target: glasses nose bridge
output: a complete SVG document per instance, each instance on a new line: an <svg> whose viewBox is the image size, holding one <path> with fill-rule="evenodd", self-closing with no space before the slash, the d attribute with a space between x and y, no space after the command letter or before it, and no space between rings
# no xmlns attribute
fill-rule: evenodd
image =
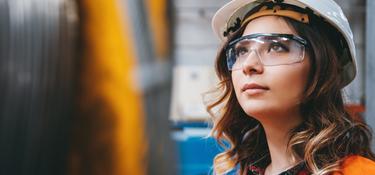
<svg viewBox="0 0 375 175"><path fill-rule="evenodd" d="M253 61L253 59L256 59L256 62L263 64L262 60L261 55L260 56L258 49L260 49L256 47L254 48L255 47L250 47L249 49L249 53L245 59L244 59L242 63L243 65L250 61ZM254 53L256 58L253 58L254 56L253 57Z"/></svg>
<svg viewBox="0 0 375 175"><path fill-rule="evenodd" d="M253 38L255 39L252 39L248 47L249 47L248 49L250 50L249 57L253 51L257 56L258 58L258 61L262 62L262 60L259 50L263 48L264 47L263 45L264 43L257 38Z"/></svg>

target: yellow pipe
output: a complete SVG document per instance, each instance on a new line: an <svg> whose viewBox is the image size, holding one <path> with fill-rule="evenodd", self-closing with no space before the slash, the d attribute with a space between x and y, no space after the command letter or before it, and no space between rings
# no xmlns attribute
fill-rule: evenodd
<svg viewBox="0 0 375 175"><path fill-rule="evenodd" d="M124 17L120 7L127 4L120 4L115 0L81 0L82 27L83 41L83 56L80 87L79 115L80 119L75 123L73 134L76 134L73 145L72 150L70 175L81 174L89 174L140 175L146 174L145 155L146 157L147 142L144 131L144 116L142 108L141 93L138 88L134 73L136 68L134 43L128 24L130 24L127 14Z"/></svg>

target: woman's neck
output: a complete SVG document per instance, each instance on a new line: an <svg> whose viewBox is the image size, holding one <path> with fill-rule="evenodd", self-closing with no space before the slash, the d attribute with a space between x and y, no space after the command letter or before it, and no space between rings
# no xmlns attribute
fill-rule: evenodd
<svg viewBox="0 0 375 175"><path fill-rule="evenodd" d="M288 143L290 136L290 130L297 126L301 121L300 115L290 115L286 116L277 116L273 115L272 118L267 118L261 121L265 131L268 145L271 159L271 163L267 168L265 174L278 174L290 168L297 163L300 162L300 158L293 158L292 153L288 149Z"/></svg>

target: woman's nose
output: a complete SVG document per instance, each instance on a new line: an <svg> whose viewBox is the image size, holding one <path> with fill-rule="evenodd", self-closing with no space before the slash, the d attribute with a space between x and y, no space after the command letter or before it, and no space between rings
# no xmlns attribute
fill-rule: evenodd
<svg viewBox="0 0 375 175"><path fill-rule="evenodd" d="M242 67L243 73L248 74L252 74L256 73L258 74L263 72L264 68L259 55L256 50L252 50L249 54L245 59L242 64Z"/></svg>

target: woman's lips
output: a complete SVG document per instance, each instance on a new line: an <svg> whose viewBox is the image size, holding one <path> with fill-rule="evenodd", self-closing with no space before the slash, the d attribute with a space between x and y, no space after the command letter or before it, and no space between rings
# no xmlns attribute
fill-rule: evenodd
<svg viewBox="0 0 375 175"><path fill-rule="evenodd" d="M244 92L245 92L249 95L254 95L263 93L269 90L269 88L265 86L260 85L255 83L248 83L243 86L241 90Z"/></svg>

